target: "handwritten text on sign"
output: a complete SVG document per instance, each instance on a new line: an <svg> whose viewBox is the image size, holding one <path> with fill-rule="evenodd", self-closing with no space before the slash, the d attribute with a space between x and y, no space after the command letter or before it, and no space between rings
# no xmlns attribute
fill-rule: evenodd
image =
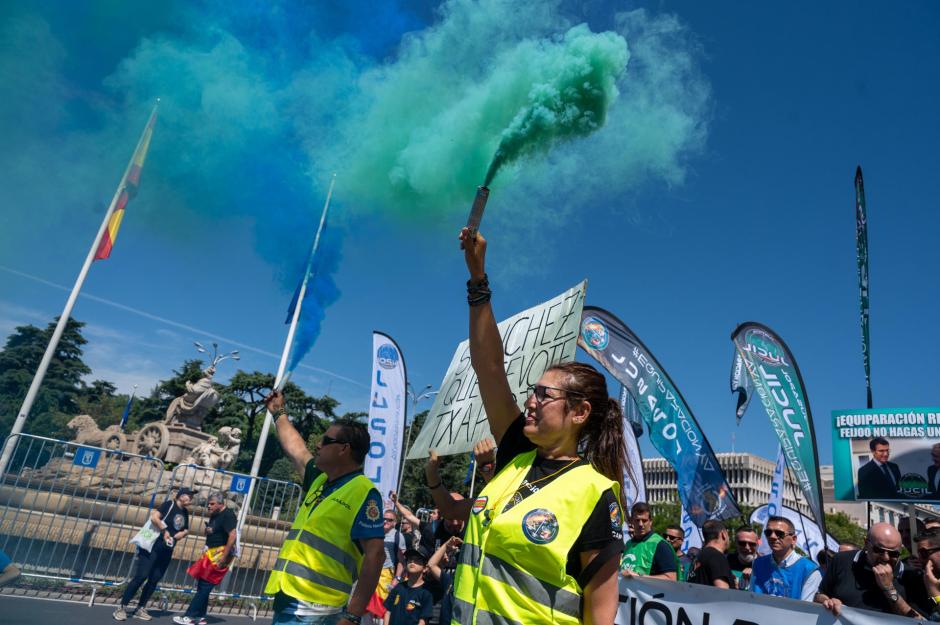
<svg viewBox="0 0 940 625"><path fill-rule="evenodd" d="M586 285L585 281L549 301L520 313L500 323L499 328L503 343L504 363L510 386L520 407L526 399L528 386L536 383L546 369L552 364L574 360ZM490 435L487 420L479 394L478 381L470 363L469 342L465 340L458 346L423 428L406 456L410 459L427 457L429 448L434 448L442 455L465 453L472 450L474 443Z"/></svg>

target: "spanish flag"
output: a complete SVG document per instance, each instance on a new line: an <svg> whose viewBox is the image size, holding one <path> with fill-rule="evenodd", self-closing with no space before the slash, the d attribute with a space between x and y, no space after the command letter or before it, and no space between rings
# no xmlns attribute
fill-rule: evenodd
<svg viewBox="0 0 940 625"><path fill-rule="evenodd" d="M140 175L148 150L156 118L157 106L153 110L128 167L120 184L117 200L106 229L101 239L95 256L95 260L107 259L110 255L120 227L128 201L136 195L139 183Z"/></svg>

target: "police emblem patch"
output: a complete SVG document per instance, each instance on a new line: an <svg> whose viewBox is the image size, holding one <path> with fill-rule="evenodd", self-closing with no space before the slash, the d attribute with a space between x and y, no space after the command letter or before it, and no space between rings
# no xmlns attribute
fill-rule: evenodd
<svg viewBox="0 0 940 625"><path fill-rule="evenodd" d="M617 502L612 502L609 507L610 519L612 529L621 529L622 525L622 520L619 506Z"/></svg>
<svg viewBox="0 0 940 625"><path fill-rule="evenodd" d="M588 316L582 321L581 328L581 339L591 348L597 350L603 350L609 344L609 335L605 324L598 317Z"/></svg>
<svg viewBox="0 0 940 625"><path fill-rule="evenodd" d="M370 499L367 504L365 514L367 518L371 521L377 521L381 516L381 512L377 503L374 499Z"/></svg>
<svg viewBox="0 0 940 625"><path fill-rule="evenodd" d="M488 496L482 496L477 498L476 498L471 509L473 514L478 514L484 510L488 501Z"/></svg>
<svg viewBox="0 0 940 625"><path fill-rule="evenodd" d="M534 509L527 513L522 520L522 530L527 539L536 544L547 544L554 540L557 536L559 530L559 526L557 518L550 510L544 509Z"/></svg>

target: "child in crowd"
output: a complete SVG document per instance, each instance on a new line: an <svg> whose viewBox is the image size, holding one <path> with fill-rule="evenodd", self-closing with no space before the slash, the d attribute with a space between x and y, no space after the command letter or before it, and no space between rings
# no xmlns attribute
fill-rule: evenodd
<svg viewBox="0 0 940 625"><path fill-rule="evenodd" d="M428 556L426 551L419 548L406 550L405 557L405 579L391 590L384 604L387 611L384 616L384 625L427 625L432 615L433 603L433 598L430 592L424 585L424 577L427 567Z"/></svg>

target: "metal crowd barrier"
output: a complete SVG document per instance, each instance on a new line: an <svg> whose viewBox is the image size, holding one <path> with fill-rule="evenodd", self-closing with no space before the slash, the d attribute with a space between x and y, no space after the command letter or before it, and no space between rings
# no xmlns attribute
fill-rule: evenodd
<svg viewBox="0 0 940 625"><path fill-rule="evenodd" d="M112 586L127 581L135 551L129 540L147 520L156 495L163 489L164 464L156 458L20 433L16 437L12 459L6 474L0 480L0 547L21 569L25 576Z"/></svg>
<svg viewBox="0 0 940 625"><path fill-rule="evenodd" d="M173 560L158 588L162 591L194 592L194 581L186 571L190 564L200 558L204 551L208 513L206 506L209 490L223 492L227 505L238 517L253 478L256 482L251 492L251 499L240 537L240 555L232 564L229 572L213 592L213 596L243 599L266 600L263 591L268 575L274 564L281 545L285 539L301 502L301 488L296 483L246 475L218 469L210 469L193 465L179 465L174 469L170 481L170 493L181 487L188 487L198 493L190 509L190 534L175 547Z"/></svg>
<svg viewBox="0 0 940 625"><path fill-rule="evenodd" d="M24 576L104 586L120 586L130 579L137 549L129 542L149 517L150 511L185 486L197 492L190 511L190 535L176 546L169 569L160 584L160 591L194 592L195 583L185 570L203 554L208 513L205 504L210 491L222 491L228 507L238 516L253 478L247 475L192 465L177 465L167 480L165 464L158 458L25 434L16 435L14 451L6 474L0 477L0 547L21 569ZM264 601L263 588L303 497L297 483L258 477L255 482L240 539L240 555L214 593L215 597Z"/></svg>

